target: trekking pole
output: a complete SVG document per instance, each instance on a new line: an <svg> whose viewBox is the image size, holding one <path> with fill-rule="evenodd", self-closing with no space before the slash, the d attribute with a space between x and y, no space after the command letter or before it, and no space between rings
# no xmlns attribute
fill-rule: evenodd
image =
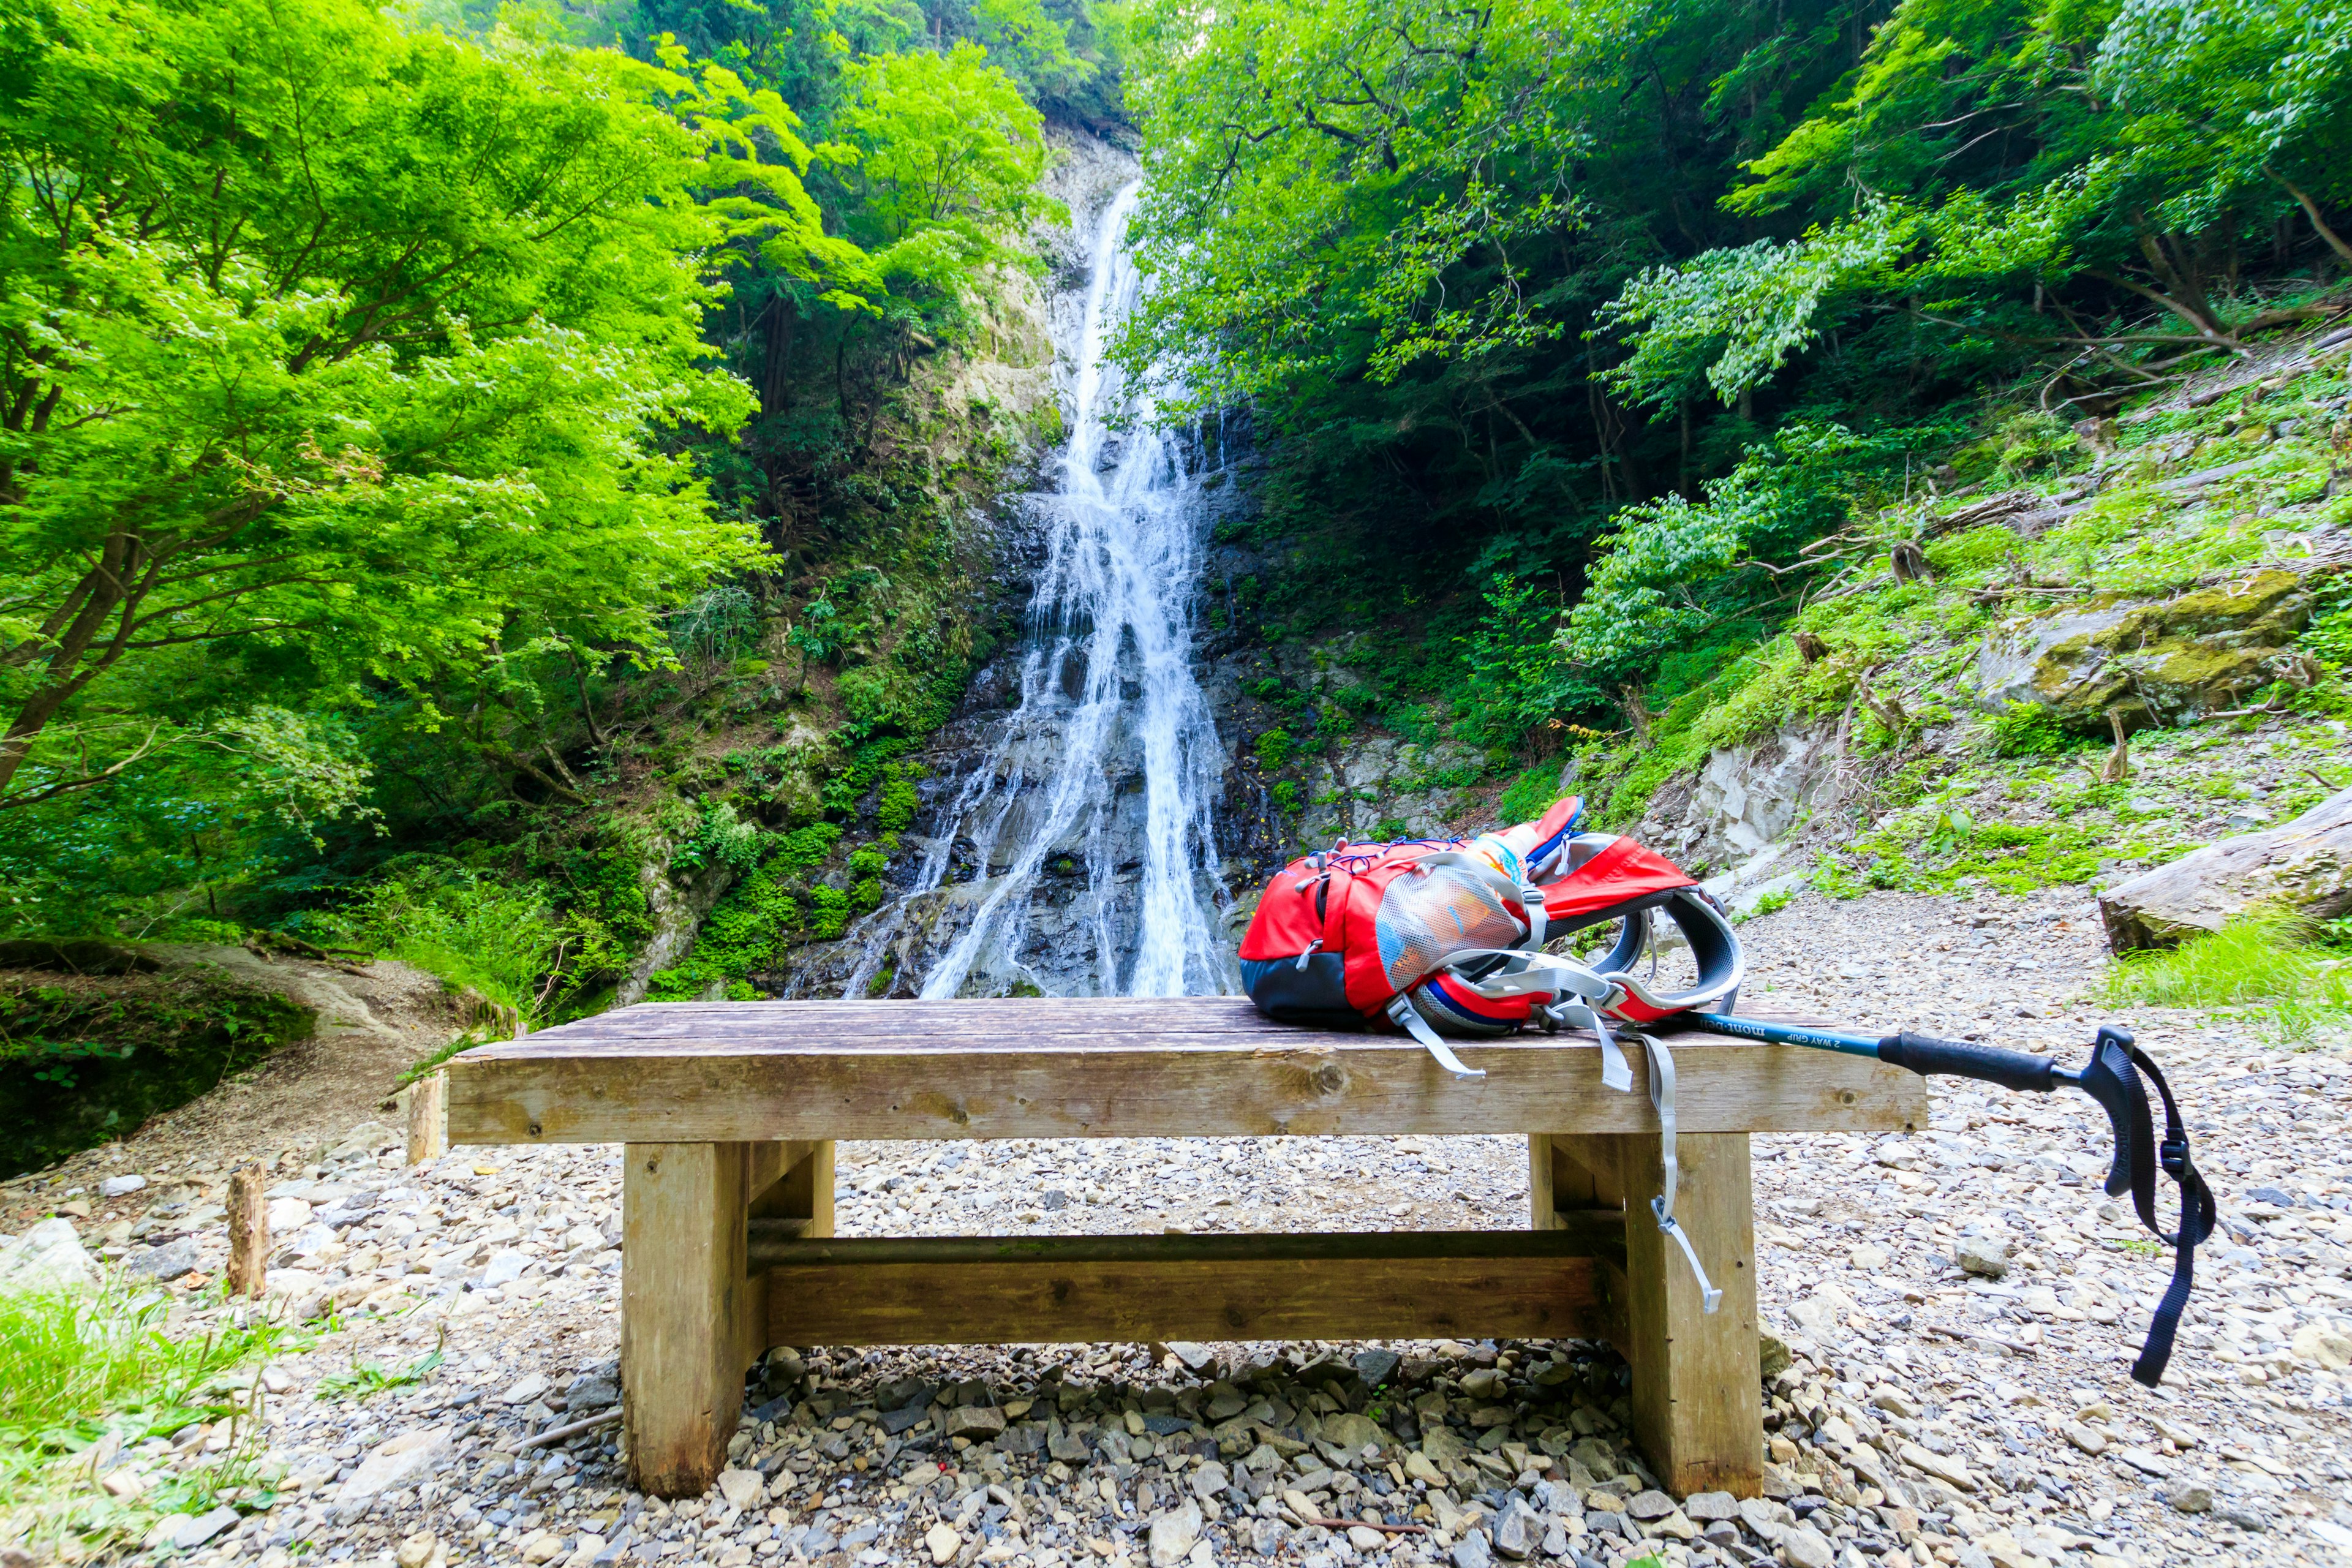
<svg viewBox="0 0 2352 1568"><path fill-rule="evenodd" d="M2088 1061L2071 1070L2049 1057L1904 1032L1880 1037L1781 1024L1724 1014L1693 1012L1685 1016L1708 1031L1769 1043L1793 1045L1866 1057L1920 1074L1964 1077L2021 1091L2050 1093L2062 1086L2077 1089L2100 1104L2109 1117L2116 1150L2104 1189L2111 1197L2131 1192L2137 1215L2147 1229L2177 1253L2173 1278L2158 1307L2147 1340L2132 1371L2135 1380L2153 1388L2160 1381L2193 1280L2193 1247L2209 1238L2218 1220L2215 1200L2190 1159L2189 1137L2168 1081L2128 1031L2109 1025L2098 1028ZM2175 1233L2161 1229L2154 1210L2155 1177L2160 1168L2179 1189L2181 1218ZM2142 1073L2154 1083L2164 1105L2166 1126L2161 1144L2156 1139Z"/></svg>

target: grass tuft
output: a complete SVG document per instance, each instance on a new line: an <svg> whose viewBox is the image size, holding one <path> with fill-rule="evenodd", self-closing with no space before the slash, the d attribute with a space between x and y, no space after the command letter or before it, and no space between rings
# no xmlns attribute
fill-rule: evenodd
<svg viewBox="0 0 2352 1568"><path fill-rule="evenodd" d="M2321 943L2323 933L2315 924L2282 910L2259 910L2242 914L2216 932L2193 938L2175 949L2124 955L2109 970L2107 986L2111 1001L2167 1007L2228 1009L2267 1017L2284 1039L2305 1040L2320 1024L2352 1018L2352 961L2331 955Z"/></svg>
<svg viewBox="0 0 2352 1568"><path fill-rule="evenodd" d="M201 1514L226 1500L243 1507L268 1506L270 1488L256 1468L261 1450L257 1382L236 1370L271 1352L285 1331L262 1322L177 1338L169 1332L164 1298L111 1283L94 1291L0 1296L0 1543L27 1546L37 1561L76 1558L135 1546L156 1520L172 1513ZM97 1483L118 1469L137 1475L142 1489L118 1499ZM189 1435L198 1427L226 1437L226 1447L210 1453ZM184 1438L176 1451L165 1439Z"/></svg>

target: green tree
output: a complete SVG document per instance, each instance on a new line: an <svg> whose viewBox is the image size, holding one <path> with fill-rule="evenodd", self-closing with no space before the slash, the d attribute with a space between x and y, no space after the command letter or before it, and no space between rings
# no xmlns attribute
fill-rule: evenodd
<svg viewBox="0 0 2352 1568"><path fill-rule="evenodd" d="M941 54L923 52L873 57L847 68L852 99L836 119L835 131L856 150L848 181L858 199L849 216L854 233L866 240L879 271L897 284L951 298L960 294L976 268L1012 257L1003 242L1021 226L1059 208L1035 189L1046 163L1041 117L980 46L961 40Z"/></svg>
<svg viewBox="0 0 2352 1568"><path fill-rule="evenodd" d="M176 6L58 1L16 9L0 27L0 151L8 176L0 217L0 800L27 803L106 779L135 751L202 728L184 694L194 658L246 662L288 689L336 700L538 638L659 654L659 609L719 571L760 564L751 531L714 516L677 433L730 429L750 406L740 384L705 364L698 326L715 292L697 255L729 228L693 199L712 141L656 102L693 85L624 57L498 37L481 44L405 31L354 0L217 0Z"/></svg>

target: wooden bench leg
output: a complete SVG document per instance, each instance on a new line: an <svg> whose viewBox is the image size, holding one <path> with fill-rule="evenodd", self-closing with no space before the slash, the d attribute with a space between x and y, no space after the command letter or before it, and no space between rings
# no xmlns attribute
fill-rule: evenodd
<svg viewBox="0 0 2352 1568"><path fill-rule="evenodd" d="M625 1434L632 1481L642 1491L670 1498L702 1495L718 1477L740 1415L747 1343L755 1331L759 1293L746 1275L746 1249L751 1145L743 1143L626 1144L623 1189L624 1268L622 1351Z"/></svg>
<svg viewBox="0 0 2352 1568"><path fill-rule="evenodd" d="M1748 1137L1744 1133L1682 1134L1677 1148L1680 1176L1675 1214L1722 1296L1717 1313L1706 1314L1700 1290L1680 1249L1649 1217L1648 1201L1663 1188L1663 1154L1658 1138L1645 1134L1552 1136L1547 1156L1530 1161L1550 1183L1551 1194L1537 1198L1540 1216L1588 1186L1600 1203L1623 1202L1627 1210L1622 1350L1630 1364L1635 1440L1664 1483L1676 1496L1717 1489L1746 1498L1760 1495L1763 1438ZM1558 1168L1571 1160L1581 1171L1570 1173Z"/></svg>

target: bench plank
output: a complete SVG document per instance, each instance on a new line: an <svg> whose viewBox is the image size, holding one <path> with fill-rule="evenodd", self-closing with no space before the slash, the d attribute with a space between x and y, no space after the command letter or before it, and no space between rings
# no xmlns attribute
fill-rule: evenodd
<svg viewBox="0 0 2352 1568"><path fill-rule="evenodd" d="M449 1062L449 1137L452 1144L849 1139L929 1139L1655 1131L1647 1096L1607 1090L1600 1082L1598 1042L1576 1033L1458 1044L1459 1056L1489 1077L1457 1081L1404 1037L1315 1031L1268 1023L1239 998L1095 999L642 1005L466 1053ZM1927 1096L1916 1076L1861 1058L1693 1033L1675 1036L1680 1127L1692 1132L1908 1130L1927 1123Z"/></svg>
<svg viewBox="0 0 2352 1568"><path fill-rule="evenodd" d="M781 1343L834 1345L1130 1342L1171 1339L1228 1340L1360 1339L1502 1336L1540 1338L1611 1336L1613 1326L1597 1279L1602 1264L1594 1258L1475 1241L1446 1254L1426 1247L1402 1247L1382 1257L1374 1235L1351 1257L1281 1257L1266 1237L1206 1238L1260 1244L1229 1257L1203 1256L1179 1245L1156 1257L1104 1258L1081 1246L1060 1258L866 1262L840 1243L832 1260L776 1265L767 1269L769 1337ZM1205 1238L1134 1238L1184 1243Z"/></svg>

